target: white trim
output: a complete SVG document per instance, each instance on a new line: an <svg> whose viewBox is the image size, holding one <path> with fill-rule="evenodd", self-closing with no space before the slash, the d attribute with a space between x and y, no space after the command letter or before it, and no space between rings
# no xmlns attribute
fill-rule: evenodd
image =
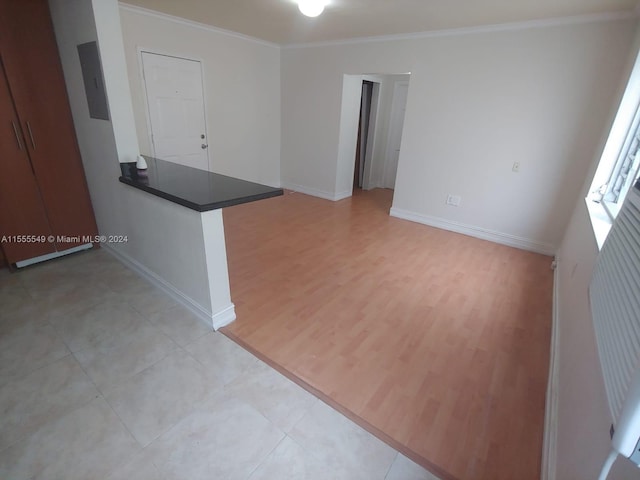
<svg viewBox="0 0 640 480"><path fill-rule="evenodd" d="M170 283L165 280L130 256L107 244L103 244L101 247L130 269L144 278L182 305L203 321L206 325L211 327L216 330L232 322L236 318L235 311L235 307L233 303L217 312L213 313L183 293Z"/></svg>
<svg viewBox="0 0 640 480"><path fill-rule="evenodd" d="M352 194L351 190L344 191L338 193L321 190L312 187L308 187L284 181L281 182L282 188L289 190L324 199L332 201L338 201L351 196Z"/></svg>
<svg viewBox="0 0 640 480"><path fill-rule="evenodd" d="M393 154L391 144L392 134L394 134L398 126L398 125L395 121L398 114L397 110L399 107L397 93L400 87L406 85L407 89L407 94L404 105L401 106L405 108L408 102L408 96L410 83L410 79L408 80L399 80L394 82L393 88L391 109L389 115L389 123L394 122L393 124L388 124L386 149L381 182L384 187L394 189L396 182L391 186L388 186L387 178L389 174L389 163ZM405 119L403 116L402 121L403 126L399 133L401 138L403 133ZM399 161L399 155L396 165L396 179L397 181L397 172Z"/></svg>
<svg viewBox="0 0 640 480"><path fill-rule="evenodd" d="M214 330L218 330L223 327L228 325L233 322L236 318L234 303L216 313L211 316L211 319Z"/></svg>
<svg viewBox="0 0 640 480"><path fill-rule="evenodd" d="M596 242L598 246L598 250L601 250L603 245L612 227L613 222L601 203L596 203L588 197L583 200L585 200L585 204Z"/></svg>
<svg viewBox="0 0 640 480"><path fill-rule="evenodd" d="M541 480L555 480L556 476L557 448L557 429L558 407L558 385L559 367L557 359L559 344L558 309L559 293L558 294L559 276L559 270L560 266L556 258L555 262L553 296L552 301L552 323L549 374L546 398L545 419L541 471Z"/></svg>
<svg viewBox="0 0 640 480"><path fill-rule="evenodd" d="M342 192L335 193L332 200L334 201L338 201L352 196L352 190L346 190Z"/></svg>
<svg viewBox="0 0 640 480"><path fill-rule="evenodd" d="M391 216L466 235L525 250L548 255L555 255L556 247L550 244L537 241L500 232L490 230L475 226L463 224L440 218L416 213L398 208L392 207L390 211Z"/></svg>
<svg viewBox="0 0 640 480"><path fill-rule="evenodd" d="M149 9L129 4L123 2L119 2L120 9L131 12L191 27L219 34L224 35L270 47L280 48L279 44L271 42L247 35L190 20Z"/></svg>
<svg viewBox="0 0 640 480"><path fill-rule="evenodd" d="M16 262L16 268L22 268L34 264L57 258L85 250L93 248L93 243L88 243L79 246L73 247L67 250L59 251L35 257L25 260Z"/></svg>
<svg viewBox="0 0 640 480"><path fill-rule="evenodd" d="M363 172L363 177L362 190L370 190L372 187L372 181L374 162L374 153L377 151L376 146L380 145L379 135L381 115L381 110L380 93L382 86L382 80L378 77L370 75L363 75L363 81L366 80L372 82L372 87L371 106L369 116L369 121L367 147L365 153L365 162Z"/></svg>
<svg viewBox="0 0 640 480"><path fill-rule="evenodd" d="M626 84L606 139L589 191L589 195L599 200L603 197L597 192L605 183L609 182L612 171L615 169L621 150L626 142L630 127L634 120L640 101L640 55L636 55L635 60L630 75Z"/></svg>
<svg viewBox="0 0 640 480"><path fill-rule="evenodd" d="M155 146L153 139L152 125L151 120L148 100L146 80L142 55L143 52L148 50L137 46L137 57L139 76L141 87L143 103L145 110L146 123L149 145L151 149L151 156L156 157Z"/></svg>
<svg viewBox="0 0 640 480"><path fill-rule="evenodd" d="M547 19L477 26L426 31L403 34L397 34L337 40L291 44L285 44L280 48L287 49L294 49L356 44L391 41L402 41L418 39L488 33L508 31L521 30L593 23L637 18L640 14L637 9L629 11L611 12L562 17L558 17Z"/></svg>
<svg viewBox="0 0 640 480"><path fill-rule="evenodd" d="M368 190L376 189L377 188L387 188L385 187L384 187L384 183L379 179L376 180L376 181L371 184L369 189ZM388 190L392 190L394 189L390 189Z"/></svg>

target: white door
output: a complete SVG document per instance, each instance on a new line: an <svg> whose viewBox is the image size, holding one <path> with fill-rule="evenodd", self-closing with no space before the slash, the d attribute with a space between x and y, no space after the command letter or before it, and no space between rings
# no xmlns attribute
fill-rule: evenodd
<svg viewBox="0 0 640 480"><path fill-rule="evenodd" d="M387 147L387 158L385 164L383 187L392 189L395 188L395 184L398 165L398 161L405 115L409 82L397 82L394 87L394 92L393 97Z"/></svg>
<svg viewBox="0 0 640 480"><path fill-rule="evenodd" d="M202 75L200 62L181 58L142 52L142 62L154 156L161 159L209 171L208 144L205 117Z"/></svg>

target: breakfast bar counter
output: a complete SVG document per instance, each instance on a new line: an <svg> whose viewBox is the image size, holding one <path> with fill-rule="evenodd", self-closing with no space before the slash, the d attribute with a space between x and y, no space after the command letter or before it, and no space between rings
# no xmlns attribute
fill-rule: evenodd
<svg viewBox="0 0 640 480"><path fill-rule="evenodd" d="M121 175L118 180L125 186L120 194L131 208L118 214L127 217L127 223L134 226L132 233L139 241L120 250L111 249L121 260L142 275L216 330L235 320L235 307L231 301L222 208L283 195L283 190L150 157L145 157L148 169L139 171L135 162L120 164Z"/></svg>
<svg viewBox="0 0 640 480"><path fill-rule="evenodd" d="M137 170L135 162L120 164L122 173L121 182L199 212L203 212L283 195L283 190L211 172L189 167L155 158L144 156L148 167L145 173Z"/></svg>

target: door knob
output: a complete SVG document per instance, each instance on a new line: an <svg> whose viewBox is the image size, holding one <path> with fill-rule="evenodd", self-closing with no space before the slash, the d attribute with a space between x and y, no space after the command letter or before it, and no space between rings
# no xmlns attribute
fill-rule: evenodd
<svg viewBox="0 0 640 480"><path fill-rule="evenodd" d="M208 147L208 145L206 144L202 144L201 147L203 149L207 149Z"/></svg>

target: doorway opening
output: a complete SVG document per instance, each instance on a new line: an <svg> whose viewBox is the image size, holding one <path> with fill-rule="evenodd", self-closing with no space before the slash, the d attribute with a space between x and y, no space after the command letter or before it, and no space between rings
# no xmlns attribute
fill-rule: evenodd
<svg viewBox="0 0 640 480"><path fill-rule="evenodd" d="M362 83L359 121L357 136L356 151L354 166L354 177L353 188L363 189L366 160L367 146L369 138L371 120L372 102L374 82L367 80L363 80Z"/></svg>
<svg viewBox="0 0 640 480"><path fill-rule="evenodd" d="M379 188L395 189L396 177L401 149L401 143L410 74L378 74L344 75L340 123L335 198L337 200L351 196L358 191Z"/></svg>

